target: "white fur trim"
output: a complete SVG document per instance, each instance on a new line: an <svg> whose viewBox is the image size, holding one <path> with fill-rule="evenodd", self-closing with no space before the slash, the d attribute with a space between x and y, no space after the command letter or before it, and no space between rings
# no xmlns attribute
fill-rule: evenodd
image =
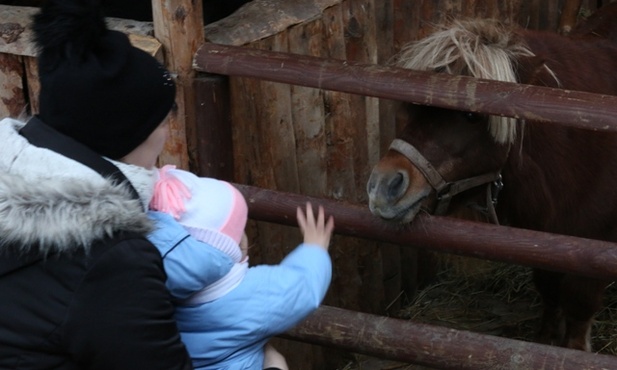
<svg viewBox="0 0 617 370"><path fill-rule="evenodd" d="M0 190L0 252L3 245L12 244L25 249L38 244L43 253L71 251L76 248L86 248L94 242L119 231L135 232L144 234L151 230L152 225L139 201L133 199L125 186L117 185L82 164L49 150L33 146L17 132L25 123L12 119L2 119L0 123Z"/></svg>

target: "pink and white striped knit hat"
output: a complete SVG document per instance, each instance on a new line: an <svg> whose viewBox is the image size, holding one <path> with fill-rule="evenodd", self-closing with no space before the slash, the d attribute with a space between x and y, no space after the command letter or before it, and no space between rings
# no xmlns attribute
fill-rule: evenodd
<svg viewBox="0 0 617 370"><path fill-rule="evenodd" d="M173 216L193 237L226 253L236 262L240 262L242 254L239 246L247 223L248 211L247 204L242 194L230 183L212 178L204 177L199 177L189 172L175 169L175 166L165 166L159 170L159 178L155 186L154 195L150 204L150 209L167 213Z"/></svg>

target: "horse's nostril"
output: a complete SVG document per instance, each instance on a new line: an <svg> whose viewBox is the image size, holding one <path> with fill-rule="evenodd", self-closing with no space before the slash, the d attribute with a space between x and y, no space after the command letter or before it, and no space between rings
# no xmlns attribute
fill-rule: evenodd
<svg viewBox="0 0 617 370"><path fill-rule="evenodd" d="M399 187L402 184L403 180L403 176L400 172L396 174L391 182L391 186L395 187Z"/></svg>
<svg viewBox="0 0 617 370"><path fill-rule="evenodd" d="M395 199L399 197L401 193L404 182L404 178L403 174L399 172L392 179L389 184L388 189L388 197L391 199Z"/></svg>

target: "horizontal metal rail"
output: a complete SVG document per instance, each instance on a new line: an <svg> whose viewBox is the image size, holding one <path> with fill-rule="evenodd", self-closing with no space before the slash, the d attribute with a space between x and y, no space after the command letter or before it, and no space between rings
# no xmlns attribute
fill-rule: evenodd
<svg viewBox="0 0 617 370"><path fill-rule="evenodd" d="M429 366L436 369L479 370L511 369L600 370L617 369L617 357L592 353L459 330L417 323L411 321L384 317L327 306L322 306L298 326L281 336L289 339L348 350L353 352L386 359Z"/></svg>
<svg viewBox="0 0 617 370"><path fill-rule="evenodd" d="M290 84L376 97L459 110L477 112L573 126L596 131L617 131L617 96L598 94L459 76L417 71L377 65L365 64L287 53L262 50L244 47L205 43L200 47L195 56L193 68L199 71L227 75L249 77Z"/></svg>
<svg viewBox="0 0 617 370"><path fill-rule="evenodd" d="M453 218L428 215L424 214L420 215L410 224L401 225L387 222L371 214L367 207L336 201L238 184L234 184L244 195L249 206L249 217L257 220L293 226L297 225L295 217L296 208L310 202L315 205L323 205L327 213L335 217L336 233L408 246L420 247L432 250L533 267L610 280L617 280L617 243L582 238L468 221Z"/></svg>

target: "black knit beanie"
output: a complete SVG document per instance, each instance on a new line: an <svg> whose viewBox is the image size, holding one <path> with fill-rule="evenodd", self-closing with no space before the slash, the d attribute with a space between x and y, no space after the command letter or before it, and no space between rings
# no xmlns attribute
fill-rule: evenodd
<svg viewBox="0 0 617 370"><path fill-rule="evenodd" d="M131 45L125 34L107 29L97 0L48 0L34 18L34 33L39 50L38 61L40 83L39 118L48 125L82 143L101 155L114 159L120 159L144 142L170 111L175 99L175 84L170 74L155 58Z"/></svg>

